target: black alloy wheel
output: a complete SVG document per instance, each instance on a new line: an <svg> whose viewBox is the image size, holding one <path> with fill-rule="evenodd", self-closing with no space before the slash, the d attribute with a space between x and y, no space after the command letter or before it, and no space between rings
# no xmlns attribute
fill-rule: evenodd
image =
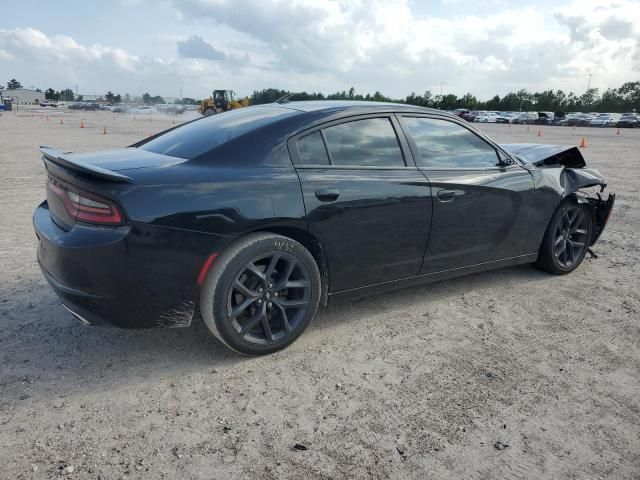
<svg viewBox="0 0 640 480"><path fill-rule="evenodd" d="M228 247L214 260L200 293L200 310L205 323L214 336L229 348L246 355L264 355L283 349L295 341L304 331L313 319L318 308L322 287L320 272L315 259L303 245L291 238L267 232L258 232L247 235Z"/></svg>
<svg viewBox="0 0 640 480"><path fill-rule="evenodd" d="M550 273L561 275L573 271L584 259L591 241L593 229L593 219L590 205L579 203L575 198L565 200L557 209L551 219L546 231L541 245L536 263L537 267Z"/></svg>
<svg viewBox="0 0 640 480"><path fill-rule="evenodd" d="M266 344L280 341L297 329L310 307L311 295L311 285L309 273L301 262L293 255L283 252L274 252L258 256L245 264L234 280L227 299L227 315L234 329L245 341L256 344Z"/></svg>
<svg viewBox="0 0 640 480"><path fill-rule="evenodd" d="M579 205L574 205L563 213L557 226L554 237L554 254L560 266L568 269L572 267L583 258L587 247L589 227L587 216L584 209Z"/></svg>

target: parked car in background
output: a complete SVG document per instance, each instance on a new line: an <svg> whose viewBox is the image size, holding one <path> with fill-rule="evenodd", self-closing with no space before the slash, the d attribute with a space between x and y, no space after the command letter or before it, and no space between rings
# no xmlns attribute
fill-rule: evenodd
<svg viewBox="0 0 640 480"><path fill-rule="evenodd" d="M42 102L39 103L40 107L56 107L58 106L57 103L52 100L46 100Z"/></svg>
<svg viewBox="0 0 640 480"><path fill-rule="evenodd" d="M534 121L533 123L537 125L546 125L550 124L553 120L554 116L553 112L537 112L537 117Z"/></svg>
<svg viewBox="0 0 640 480"><path fill-rule="evenodd" d="M452 113L457 116L463 118L464 115L469 113L469 109L459 108L457 109L455 109Z"/></svg>
<svg viewBox="0 0 640 480"><path fill-rule="evenodd" d="M505 123L503 124L510 123L510 121L511 115L507 112L500 112L496 118L496 123Z"/></svg>
<svg viewBox="0 0 640 480"><path fill-rule="evenodd" d="M565 275L579 266L604 229L616 196L603 197L606 181L596 170L588 169L578 147L523 144L500 145L451 113L400 104L324 101L261 105L201 118L142 140L128 148L77 154L41 147L47 173L46 200L35 209L33 222L39 243L37 257L44 276L69 311L82 322L125 327L187 327L200 313L207 327L224 345L249 356L272 353L294 342L310 324L319 306L341 298L352 298L500 267L531 263L552 274ZM557 281L558 288L575 288L571 281Z"/></svg>
<svg viewBox="0 0 640 480"><path fill-rule="evenodd" d="M100 108L100 104L94 101L84 101L82 102L75 102L67 106L69 107L66 107L70 109L83 110L92 110L90 111L99 110Z"/></svg>
<svg viewBox="0 0 640 480"><path fill-rule="evenodd" d="M474 122L476 117L486 112L487 111L483 111L473 110L474 111L470 111L462 116L463 119L467 121L472 123Z"/></svg>
<svg viewBox="0 0 640 480"><path fill-rule="evenodd" d="M553 117L549 123L549 125L556 126L561 126L565 125L566 120L567 116L566 116L565 112L554 112L554 113Z"/></svg>
<svg viewBox="0 0 640 480"><path fill-rule="evenodd" d="M613 114L607 113L600 113L594 118L589 121L588 126L593 127L602 127L613 126L617 121L618 117Z"/></svg>
<svg viewBox="0 0 640 480"><path fill-rule="evenodd" d="M516 118L514 119L513 123L522 124L534 124L536 120L538 117L538 113L536 112L520 112Z"/></svg>
<svg viewBox="0 0 640 480"><path fill-rule="evenodd" d="M152 114L156 111L153 107L147 106L140 106L131 109L130 112L131 113L138 115L148 115Z"/></svg>
<svg viewBox="0 0 640 480"><path fill-rule="evenodd" d="M568 126L587 126L592 119L595 118L592 114L580 113L567 119L566 124Z"/></svg>
<svg viewBox="0 0 640 480"><path fill-rule="evenodd" d="M484 112L475 117L474 121L480 123L497 123L498 113L496 112Z"/></svg>
<svg viewBox="0 0 640 480"><path fill-rule="evenodd" d="M615 126L619 128L634 128L640 126L640 121L636 113L623 113L616 123Z"/></svg>

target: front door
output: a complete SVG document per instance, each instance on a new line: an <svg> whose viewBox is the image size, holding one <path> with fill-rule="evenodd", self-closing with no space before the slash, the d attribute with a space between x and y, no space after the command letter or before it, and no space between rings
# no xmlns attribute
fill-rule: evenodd
<svg viewBox="0 0 640 480"><path fill-rule="evenodd" d="M433 203L433 215L430 238L421 273L426 274L497 261L533 253L527 250L527 246L534 202L534 185L530 172L509 159L485 139L460 123L441 118L402 116L402 123L409 136L409 141L416 153L421 170L431 182Z"/></svg>

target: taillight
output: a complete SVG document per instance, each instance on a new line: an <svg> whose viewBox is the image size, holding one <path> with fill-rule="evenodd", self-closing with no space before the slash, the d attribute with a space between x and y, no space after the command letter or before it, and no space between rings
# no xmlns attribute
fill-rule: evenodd
<svg viewBox="0 0 640 480"><path fill-rule="evenodd" d="M78 221L92 224L105 225L118 225L123 223L123 216L117 205L111 201L105 198L92 193L86 192L50 176L48 178L48 188L61 199L69 216Z"/></svg>

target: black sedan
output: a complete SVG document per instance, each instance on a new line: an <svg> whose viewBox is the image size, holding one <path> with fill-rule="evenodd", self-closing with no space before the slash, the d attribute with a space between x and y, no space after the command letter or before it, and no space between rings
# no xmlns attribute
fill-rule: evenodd
<svg viewBox="0 0 640 480"><path fill-rule="evenodd" d="M292 343L312 321L319 304L505 266L530 263L557 275L573 271L603 231L616 196L601 197L606 184L596 170L587 169L578 148L541 145L499 145L456 116L424 108L393 104L354 102L295 102L251 107L196 120L122 149L85 154L64 153L44 146L41 153L48 173L47 198L34 212L34 225L39 240L38 259L44 275L71 314L86 323L133 327L186 327L200 314L213 334L232 350L252 355L274 352Z"/></svg>

